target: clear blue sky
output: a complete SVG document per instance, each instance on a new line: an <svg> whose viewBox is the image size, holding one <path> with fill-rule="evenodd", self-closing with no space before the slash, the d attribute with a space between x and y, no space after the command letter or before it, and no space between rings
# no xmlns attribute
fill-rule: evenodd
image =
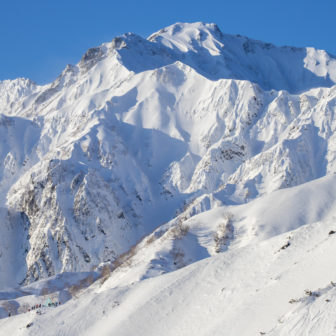
<svg viewBox="0 0 336 336"><path fill-rule="evenodd" d="M207 0L199 1L171 0L165 1L141 0L137 1L120 0L0 0L0 80L21 77L27 77L39 83L45 83L54 79L68 63L73 64L77 63L85 51L89 48L110 40L114 37L125 32L134 32L144 37L168 25L178 22L189 22L200 21L217 23L224 33L240 34L279 45L312 46L323 49L336 55L336 0L253 0Z"/></svg>

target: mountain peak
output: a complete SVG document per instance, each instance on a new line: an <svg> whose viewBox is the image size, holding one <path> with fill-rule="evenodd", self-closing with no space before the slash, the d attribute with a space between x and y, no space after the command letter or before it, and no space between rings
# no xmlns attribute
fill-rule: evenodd
<svg viewBox="0 0 336 336"><path fill-rule="evenodd" d="M246 80L258 84L263 90L286 90L291 93L297 93L317 87L332 87L336 82L336 59L324 51L312 48L278 47L271 43L255 40L244 36L224 34L215 23L205 23L201 22L187 23L178 22L162 29L145 39L133 33L128 33L115 37L112 41L90 49L84 54L79 64L80 69L85 72L89 70L107 57L116 57L117 61L130 71L137 73L157 68L178 62L184 63L195 70L201 75L211 80L228 79Z"/></svg>
<svg viewBox="0 0 336 336"><path fill-rule="evenodd" d="M216 24L212 23L194 22L196 23L176 23L165 28L164 28L148 37L148 40L152 42L159 42L168 47L185 52L189 50L197 51L204 47L216 50L217 48L215 44L221 45L220 39L224 36Z"/></svg>
<svg viewBox="0 0 336 336"><path fill-rule="evenodd" d="M176 36L177 35L184 34L191 35L200 32L200 31L211 32L214 34L222 34L217 24L213 23L196 22L188 23L182 22L178 22L161 29L161 30L155 33L154 33L148 37L149 41L155 38L155 36L164 35Z"/></svg>
<svg viewBox="0 0 336 336"><path fill-rule="evenodd" d="M286 90L292 93L298 93L316 87L330 87L336 83L336 59L324 51L312 48L278 47L271 43L259 41L239 35L223 34L217 25L213 23L194 22L196 23L176 23L163 29L149 36L148 40L175 53L175 57L192 67L201 74L212 80L228 78L246 80L256 83L265 90Z"/></svg>
<svg viewBox="0 0 336 336"><path fill-rule="evenodd" d="M336 169L336 87L335 58L323 51L312 48L279 47L244 37L223 34L214 23L175 23L145 39L133 33L128 33L87 51L77 65L68 67L50 84L38 86L25 79L0 82L0 320L2 334L20 335L29 327L29 334L152 335L203 334L258 335L290 319L290 332L299 336L307 317L298 323L292 319L301 305L322 302L316 314L336 302L334 291L335 272L331 267L335 255ZM34 313L28 308L47 301L62 302L60 310L54 306L41 307ZM179 317L186 311L190 312L191 322ZM332 328L316 334L330 336ZM24 284L29 285L8 291L5 287L15 287ZM247 316L248 323L231 323L242 319ZM87 328L98 322L96 330ZM292 317L285 313L294 308ZM314 299L325 294L327 299ZM89 290L84 290L99 278ZM193 263L192 267L177 270ZM189 295L196 289L198 295ZM246 314L256 309L256 314Z"/></svg>

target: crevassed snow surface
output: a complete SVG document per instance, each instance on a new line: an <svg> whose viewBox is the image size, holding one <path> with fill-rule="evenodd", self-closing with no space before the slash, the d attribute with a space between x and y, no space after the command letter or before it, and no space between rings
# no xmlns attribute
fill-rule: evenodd
<svg viewBox="0 0 336 336"><path fill-rule="evenodd" d="M311 48L278 47L241 36L224 35L215 24L177 23L158 32L145 39L130 33L88 51L76 66L69 65L53 83L41 87L26 79L0 82L0 317L0 331L5 334L96 335L261 335L335 335L334 300L334 249L336 172L335 106L336 98L336 58L324 51ZM41 315L27 311L28 306L48 300L63 302L60 307L42 307Z"/></svg>

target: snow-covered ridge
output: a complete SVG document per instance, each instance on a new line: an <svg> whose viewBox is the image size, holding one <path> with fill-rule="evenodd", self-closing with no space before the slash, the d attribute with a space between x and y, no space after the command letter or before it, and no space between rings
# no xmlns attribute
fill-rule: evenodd
<svg viewBox="0 0 336 336"><path fill-rule="evenodd" d="M154 42L160 50L164 49L167 54L173 53L175 58L191 66L197 71L210 79L216 80L222 78L228 78L246 80L256 83L264 89L286 90L292 92L300 92L315 87L330 87L336 83L336 61L334 57L323 50L313 48L277 47L272 44L254 40L238 35L234 36L222 33L216 24L195 23L191 24L177 23L162 30L150 36L148 40Z"/></svg>
<svg viewBox="0 0 336 336"><path fill-rule="evenodd" d="M332 265L335 261L335 213L336 205L334 197L336 182L335 176L329 176L295 187L282 190L259 198L247 204L215 208L188 219L176 226L172 223L161 227L130 252L128 258L120 260L113 272L100 276L100 271L74 274L66 273L17 289L0 291L0 301L3 305L0 316L5 317L6 309L13 312L15 316L0 320L1 331L15 335L25 334L106 335L178 335L222 335L224 330L227 335L334 335L335 280L336 272ZM41 308L41 314L23 309L37 303L43 303L50 299L63 302L60 307ZM238 320L245 323L231 323Z"/></svg>
<svg viewBox="0 0 336 336"><path fill-rule="evenodd" d="M336 275L333 267L335 254L336 126L336 59L324 51L308 48L278 47L243 37L223 34L215 24L177 23L151 35L148 39L129 33L87 51L77 65L68 65L53 83L41 86L24 79L0 82L0 318L11 312L20 315L0 320L0 330L9 334L62 333L66 335L158 335L223 335L250 335L266 333L272 335L333 335L334 329L327 316L334 308ZM68 304L53 309L45 308L40 316L27 311L25 307L44 302L48 296ZM312 312L318 324L303 323Z"/></svg>
<svg viewBox="0 0 336 336"><path fill-rule="evenodd" d="M0 146L1 163L0 168L1 222L4 241L16 243L0 244L0 287L29 282L64 272L89 271L103 262L112 263L158 227L169 222L177 224L198 213L223 205L242 204L277 190L298 185L334 173L336 169L335 124L335 59L325 52L309 48L278 47L243 37L222 34L216 25L199 23L186 24L178 23L153 34L147 39L129 33L102 45L88 50L77 65L67 67L54 82L40 87L25 79L0 82L0 127L2 140ZM21 265L2 276L12 263L13 254L17 259L15 265ZM15 232L23 232L17 239Z"/></svg>

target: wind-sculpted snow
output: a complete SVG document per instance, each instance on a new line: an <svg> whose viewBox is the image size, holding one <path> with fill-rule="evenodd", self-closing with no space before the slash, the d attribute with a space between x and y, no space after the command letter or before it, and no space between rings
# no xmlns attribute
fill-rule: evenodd
<svg viewBox="0 0 336 336"><path fill-rule="evenodd" d="M181 237L187 232L184 222L194 215L220 206L244 204L280 189L296 186L336 172L335 124L336 76L336 60L324 51L307 48L278 47L244 37L225 35L213 24L179 24L164 29L146 39L133 34L126 34L100 46L88 50L77 65L67 67L53 83L41 87L25 79L0 82L0 150L1 230L9 241L8 246L1 242L0 267L4 269L17 260L9 273L0 272L0 286L25 284L64 272L81 272L93 270L101 263L117 263L121 255L125 257L155 232L167 232L168 236ZM209 250L199 242L198 231L188 236L185 249L183 239L172 243L170 271L215 253L223 252L235 245L232 224L229 213L226 221L210 232L216 235L216 246Z"/></svg>

